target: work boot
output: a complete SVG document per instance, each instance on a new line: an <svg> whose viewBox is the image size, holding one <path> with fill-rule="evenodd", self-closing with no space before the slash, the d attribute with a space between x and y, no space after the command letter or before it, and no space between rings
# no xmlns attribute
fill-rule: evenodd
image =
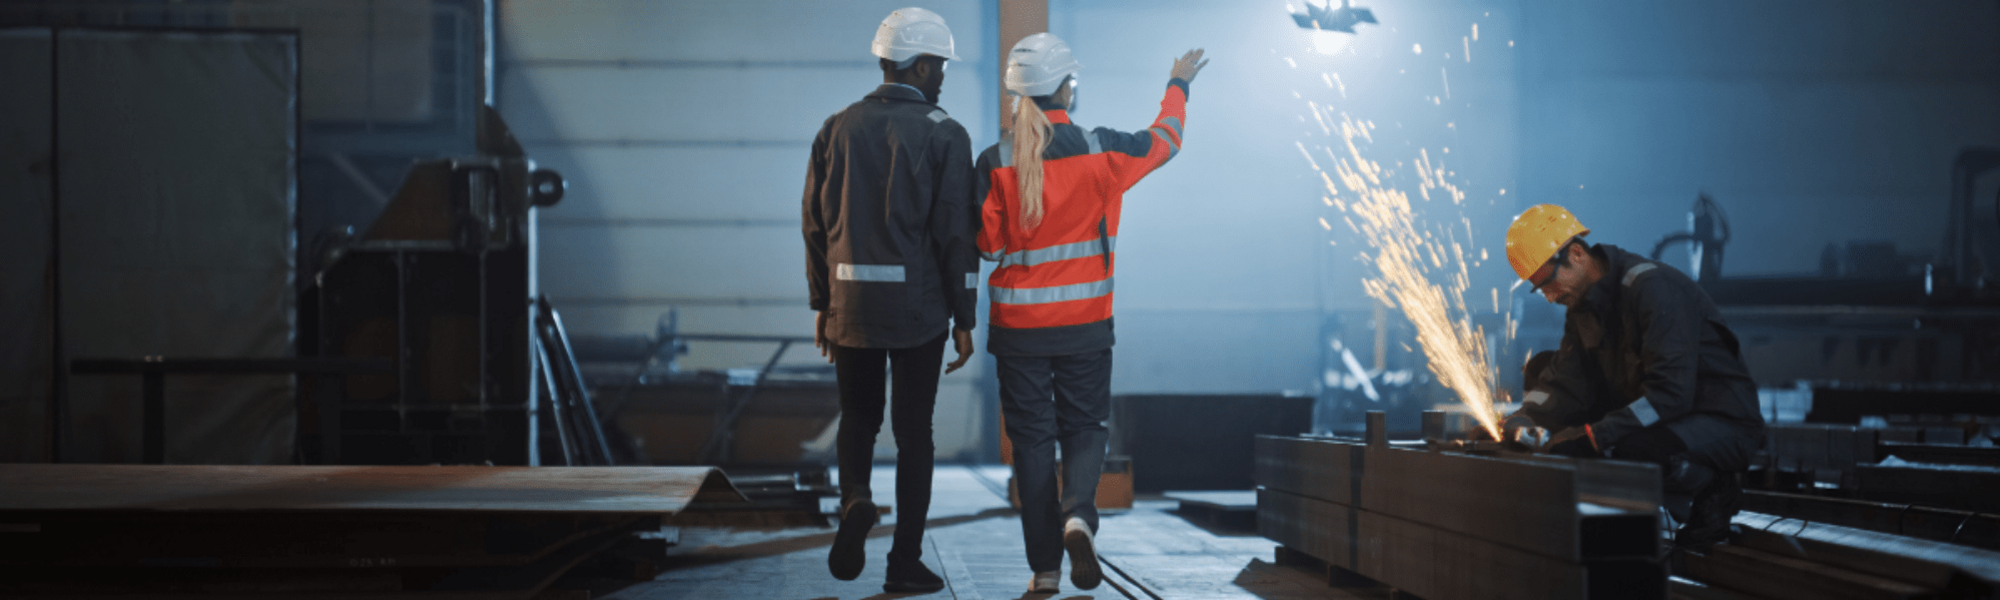
<svg viewBox="0 0 2000 600"><path fill-rule="evenodd" d="M883 586L884 592L895 593L928 593L942 590L945 582L918 559L901 560L891 557L888 565L886 581Z"/></svg>
<svg viewBox="0 0 2000 600"><path fill-rule="evenodd" d="M1682 548L1703 549L1718 543L1727 542L1732 535L1731 523L1734 516L1740 511L1742 503L1742 489L1737 473L1724 473L1717 475L1711 483L1695 496L1688 520L1675 535L1675 545Z"/></svg>
<svg viewBox="0 0 2000 600"><path fill-rule="evenodd" d="M872 502L863 500L852 503L843 510L835 539L828 557L829 572L838 580L847 581L857 579L865 565L865 543L868 535L879 519L877 508Z"/></svg>
<svg viewBox="0 0 2000 600"><path fill-rule="evenodd" d="M1097 561L1094 548L1094 535L1085 521L1077 517L1071 517L1066 523L1063 542L1071 561L1071 582L1079 589L1086 590L1093 589L1101 583L1102 574Z"/></svg>
<svg viewBox="0 0 2000 600"><path fill-rule="evenodd" d="M1060 571L1036 572L1032 577L1028 593L1055 593L1060 591L1059 582L1061 575Z"/></svg>

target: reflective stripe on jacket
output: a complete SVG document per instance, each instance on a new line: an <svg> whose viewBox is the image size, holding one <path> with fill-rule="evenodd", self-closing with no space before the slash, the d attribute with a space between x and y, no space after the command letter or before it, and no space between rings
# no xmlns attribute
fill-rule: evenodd
<svg viewBox="0 0 2000 600"><path fill-rule="evenodd" d="M979 248L982 258L1000 263L988 278L991 308L988 351L1002 356L1048 356L1074 354L1111 347L1115 251L1124 192L1176 154L1181 147L1188 82L1175 78L1168 83L1159 113L1150 128L1133 134L1105 128L1086 130L1070 122L1067 111L1042 106L1053 127L1051 142L1043 155L1043 220L1034 230L1024 229L1019 221L1018 177L1009 140L988 148L978 157L979 195L983 200Z"/></svg>
<svg viewBox="0 0 2000 600"><path fill-rule="evenodd" d="M837 345L864 348L908 348L941 336L952 319L960 330L975 328L978 261L974 238L978 225L969 136L964 128L914 88L902 85L884 84L855 104L828 118L813 142L803 201L803 229L811 309L827 312L827 337Z"/></svg>
<svg viewBox="0 0 2000 600"><path fill-rule="evenodd" d="M1630 434L1659 424L1672 429L1678 420L1695 413L1711 414L1743 425L1741 431L1761 437L1763 422L1753 381L1742 358L1738 341L1709 295L1681 271L1610 245L1596 245L1589 250L1605 264L1604 276L1586 292L1582 303L1566 312L1564 335L1555 360L1524 398L1523 411L1538 425L1554 430L1589 424L1598 447L1609 448ZM1691 445L1703 442L1681 433L1683 441Z"/></svg>

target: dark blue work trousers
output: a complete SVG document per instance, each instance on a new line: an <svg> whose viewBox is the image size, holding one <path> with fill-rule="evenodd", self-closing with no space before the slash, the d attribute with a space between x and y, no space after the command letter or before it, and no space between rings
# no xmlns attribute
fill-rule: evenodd
<svg viewBox="0 0 2000 600"><path fill-rule="evenodd" d="M886 403L897 448L895 505L896 525L889 559L893 563L920 559L932 486L934 464L933 413L947 334L916 347L896 349L858 348L833 345L831 354L834 360L841 407L837 435L837 447L842 510L856 501L873 501L870 483L875 443L883 423ZM885 390L891 379L894 387Z"/></svg>
<svg viewBox="0 0 2000 600"><path fill-rule="evenodd" d="M1108 348L1098 351L1051 357L996 356L1005 427L1011 443L1014 476L1021 504L1021 519L1028 565L1035 572L1059 571L1063 554L1062 531L1069 517L1082 518L1095 533L1099 518L1094 502L1108 442L1112 351ZM1062 482L1059 498L1057 486L1056 445L1061 444Z"/></svg>

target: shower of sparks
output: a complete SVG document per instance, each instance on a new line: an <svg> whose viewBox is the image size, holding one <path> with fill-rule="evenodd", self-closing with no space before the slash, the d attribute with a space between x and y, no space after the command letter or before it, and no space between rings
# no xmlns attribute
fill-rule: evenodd
<svg viewBox="0 0 2000 600"><path fill-rule="evenodd" d="M1298 147L1325 182L1328 195L1322 198L1347 197L1341 208L1346 226L1365 237L1374 252L1360 257L1374 266L1377 277L1362 281L1369 296L1401 311L1416 327L1418 341L1429 360L1429 368L1446 387L1454 391L1471 414L1494 439L1500 439L1492 370L1484 330L1473 325L1464 295L1470 285L1469 266L1474 263L1465 256L1464 244L1472 244L1470 222L1461 216L1467 239L1460 240L1456 228L1421 226L1407 193L1392 186L1393 173L1363 154L1362 144L1372 144L1373 123L1358 123L1343 112L1335 125L1330 108L1314 105L1315 112L1326 111L1319 121L1337 129L1344 156L1327 149L1333 173L1330 177L1302 142ZM1419 181L1418 195L1426 202L1440 195L1460 206L1467 194L1446 179L1448 172L1422 149L1413 165ZM1445 281L1443 287L1430 281L1434 274Z"/></svg>

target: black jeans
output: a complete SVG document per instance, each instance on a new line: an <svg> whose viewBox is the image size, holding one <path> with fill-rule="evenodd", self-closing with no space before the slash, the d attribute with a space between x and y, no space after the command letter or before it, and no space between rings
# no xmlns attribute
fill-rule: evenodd
<svg viewBox="0 0 2000 600"><path fill-rule="evenodd" d="M1651 463L1661 466L1663 502L1676 519L1686 521L1695 497L1705 491L1717 476L1746 472L1750 456L1763 444L1761 430L1705 414L1696 414L1671 422L1648 427L1630 435L1610 449L1610 458Z"/></svg>
<svg viewBox="0 0 2000 600"><path fill-rule="evenodd" d="M1054 357L996 357L1006 432L1012 445L1013 470L1020 500L1025 549L1030 568L1035 572L1058 571L1061 565L1063 528L1069 517L1082 518L1094 533L1100 521L1094 502L1107 448L1112 351L1106 350ZM1061 445L1062 481L1060 498L1057 489L1056 448Z"/></svg>
<svg viewBox="0 0 2000 600"><path fill-rule="evenodd" d="M889 410L897 449L896 492L896 527L889 559L893 562L917 560L921 555L934 468L933 412L947 334L915 347L898 349L858 348L833 345L831 351L836 367L841 408L837 436L837 447L842 510L856 501L873 501L870 483L874 447L884 419L885 404ZM893 399L889 399L885 386L893 375Z"/></svg>

